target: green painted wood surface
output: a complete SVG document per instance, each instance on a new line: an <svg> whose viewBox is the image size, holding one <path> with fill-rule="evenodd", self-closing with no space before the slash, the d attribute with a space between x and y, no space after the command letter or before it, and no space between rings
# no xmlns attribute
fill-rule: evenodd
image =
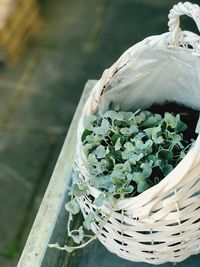
<svg viewBox="0 0 200 267"><path fill-rule="evenodd" d="M66 226L67 216L64 207L67 197L66 189L71 180L71 174L76 141L76 131L77 125L81 111L89 93L96 81L89 80L85 87L80 101L70 127L62 149L57 162L49 184L32 228L18 264L18 267L38 267L42 266L47 267L58 267L62 259L62 253L57 250L48 248L48 244L54 241L57 241L62 244L65 242L67 234L66 231Z"/></svg>

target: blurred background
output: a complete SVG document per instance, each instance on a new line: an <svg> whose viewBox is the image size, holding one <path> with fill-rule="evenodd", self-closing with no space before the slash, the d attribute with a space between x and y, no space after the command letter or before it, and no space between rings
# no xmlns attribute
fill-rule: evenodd
<svg viewBox="0 0 200 267"><path fill-rule="evenodd" d="M82 92L87 79L99 79L104 69L112 65L117 58L127 49L137 42L148 36L162 33L168 30L167 25L169 8L179 1L165 0L12 0L0 0L0 267L15 267L24 245L47 186ZM196 31L196 26L189 20L184 18L182 22L187 24L187 29ZM199 0L192 1L199 4Z"/></svg>

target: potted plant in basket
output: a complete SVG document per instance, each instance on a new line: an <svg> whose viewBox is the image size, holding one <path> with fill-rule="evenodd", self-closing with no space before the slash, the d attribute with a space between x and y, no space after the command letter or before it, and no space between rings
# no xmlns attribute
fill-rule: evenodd
<svg viewBox="0 0 200 267"><path fill-rule="evenodd" d="M85 105L79 122L78 129L74 172L72 184L70 190L71 200L65 206L69 213L68 230L69 236L77 245L60 247L57 243L49 246L69 251L83 247L96 238L111 251L123 258L134 261L141 261L158 264L168 261L175 262L181 261L191 255L200 252L199 240L200 230L199 212L200 206L199 196L200 176L200 139L195 132L200 108L200 80L199 73L200 37L188 31L182 32L179 26L179 16L185 14L192 16L200 29L200 10L199 6L186 2L174 6L169 15L169 32L161 35L149 37L127 50L110 69L105 70L102 77L94 87ZM70 229L73 218L81 211L84 217L83 225L76 229Z"/></svg>

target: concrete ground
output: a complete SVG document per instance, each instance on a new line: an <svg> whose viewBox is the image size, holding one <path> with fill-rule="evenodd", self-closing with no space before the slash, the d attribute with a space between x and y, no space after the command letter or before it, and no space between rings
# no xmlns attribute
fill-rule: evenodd
<svg viewBox="0 0 200 267"><path fill-rule="evenodd" d="M84 86L88 79L98 79L105 68L109 67L128 47L150 35L157 34L167 31L167 17L170 6L179 1L169 0L56 0L41 0L42 12L45 20L37 41L32 45L24 58L17 68L8 71L2 66L0 70L0 184L0 267L15 267L21 251L48 183L57 158Z"/></svg>

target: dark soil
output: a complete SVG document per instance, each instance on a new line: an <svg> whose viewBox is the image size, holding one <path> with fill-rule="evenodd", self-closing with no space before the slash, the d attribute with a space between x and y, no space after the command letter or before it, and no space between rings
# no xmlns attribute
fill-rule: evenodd
<svg viewBox="0 0 200 267"><path fill-rule="evenodd" d="M154 113L157 113L162 115L166 112L168 112L176 114L180 114L181 121L182 121L189 126L188 127L187 130L183 132L183 136L185 141L191 142L191 139L195 139L194 140L197 138L197 134L195 132L196 127L198 119L199 119L199 114L200 112L197 110L192 109L182 105L180 105L176 103L167 103L163 105L152 105L148 110Z"/></svg>

